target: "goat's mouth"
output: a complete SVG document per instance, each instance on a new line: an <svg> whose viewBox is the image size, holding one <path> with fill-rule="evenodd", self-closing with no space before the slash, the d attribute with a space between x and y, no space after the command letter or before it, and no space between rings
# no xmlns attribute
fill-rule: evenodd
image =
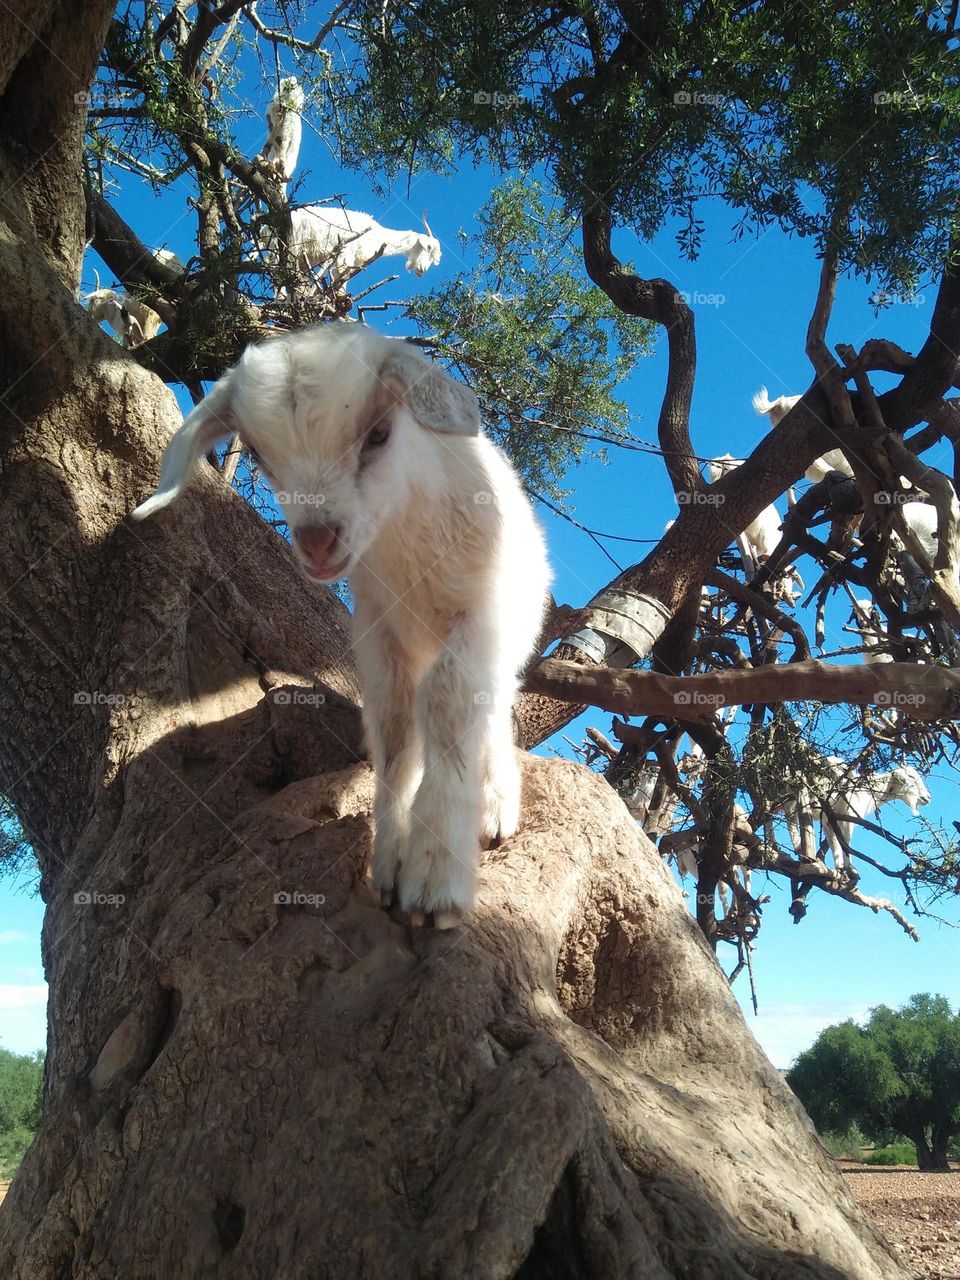
<svg viewBox="0 0 960 1280"><path fill-rule="evenodd" d="M301 566L305 575L315 582L329 582L336 581L345 577L352 558L349 553L335 563L320 565L301 560Z"/></svg>

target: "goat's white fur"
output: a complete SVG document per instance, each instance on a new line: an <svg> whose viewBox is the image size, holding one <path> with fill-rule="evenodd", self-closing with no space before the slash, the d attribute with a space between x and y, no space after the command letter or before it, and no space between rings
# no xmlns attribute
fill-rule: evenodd
<svg viewBox="0 0 960 1280"><path fill-rule="evenodd" d="M800 813L808 814L811 825L818 821L832 851L835 869L840 870L849 867L850 862L837 833L851 845L855 822L843 820L854 817L867 819L884 804L898 799L905 801L915 816L919 807L930 803L931 797L921 774L913 766L901 765L886 773L869 774L861 780L842 779L847 765L843 758L831 756L824 759L825 768L819 798L813 794L814 786L802 785L797 796L777 807L785 816L792 843L798 856L810 860L815 856L809 838L801 829ZM835 814L836 830L827 815L827 807Z"/></svg>
<svg viewBox="0 0 960 1280"><path fill-rule="evenodd" d="M882 647L887 644L887 635L884 629L881 617L872 599L868 598L854 598L853 603L853 621L861 637L864 648L862 659L865 663L872 664L889 663L895 660L893 655Z"/></svg>
<svg viewBox="0 0 960 1280"><path fill-rule="evenodd" d="M335 286L380 256L403 255L406 260L406 269L419 277L442 260L440 242L428 231L399 231L387 228L365 213L326 206L310 206L292 211L289 250L292 259L302 268L329 268ZM270 255L275 256L271 234L265 238Z"/></svg>
<svg viewBox="0 0 960 1280"><path fill-rule="evenodd" d="M798 395L780 397L772 402L769 398L767 388L762 385L759 390L753 397L752 404L757 414L769 416L772 425L776 426L802 397ZM853 475L852 469L840 449L830 450L812 463L805 471L805 478L815 483L825 478L829 471L835 470L849 476Z"/></svg>
<svg viewBox="0 0 960 1280"><path fill-rule="evenodd" d="M745 529L737 535L736 541L748 579L754 576L763 562L767 559L779 543L782 518L772 504L761 511ZM710 460L707 464L710 480L713 484L724 475L740 466L741 462L735 459L729 453Z"/></svg>
<svg viewBox="0 0 960 1280"><path fill-rule="evenodd" d="M89 314L99 323L106 322L129 349L157 335L161 322L160 316L144 302L125 293L110 289L98 288L84 297Z"/></svg>
<svg viewBox="0 0 960 1280"><path fill-rule="evenodd" d="M403 910L434 913L435 924L449 923L472 903L479 844L515 832L519 820L520 782L511 724L518 672L533 650L541 625L550 577L543 537L512 466L482 433L476 397L410 346L357 324L335 323L289 334L247 349L240 361L193 411L167 447L157 493L133 513L140 518L168 504L186 488L197 459L233 432L258 453L294 536L321 517L326 528L337 528L348 559L323 579L349 574L355 601L354 648L364 693L364 721L376 775L374 881L385 896L397 890ZM364 444L374 424L390 423L390 438L375 449Z"/></svg>
<svg viewBox="0 0 960 1280"><path fill-rule="evenodd" d="M175 252L164 247L151 250L151 255L159 264L177 272L181 273L185 271L186 267L183 261Z"/></svg>
<svg viewBox="0 0 960 1280"><path fill-rule="evenodd" d="M305 101L305 95L295 76L281 79L277 91L266 110L268 134L259 157L275 169L280 179L283 195L296 170L302 136L302 112Z"/></svg>

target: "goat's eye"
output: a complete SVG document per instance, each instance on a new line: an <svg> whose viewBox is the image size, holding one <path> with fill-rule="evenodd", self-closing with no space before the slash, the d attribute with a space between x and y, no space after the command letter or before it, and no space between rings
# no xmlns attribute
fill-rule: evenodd
<svg viewBox="0 0 960 1280"><path fill-rule="evenodd" d="M389 422L385 421L381 421L375 425L367 435L364 442L364 449L369 449L381 447L386 443L389 438L391 430Z"/></svg>

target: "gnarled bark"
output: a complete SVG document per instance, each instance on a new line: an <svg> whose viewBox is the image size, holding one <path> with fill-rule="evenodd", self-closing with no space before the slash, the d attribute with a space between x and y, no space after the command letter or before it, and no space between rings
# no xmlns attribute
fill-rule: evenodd
<svg viewBox="0 0 960 1280"><path fill-rule="evenodd" d="M479 900L468 927L453 935L409 930L377 910L361 875L369 844L370 772L363 763L291 784L241 810L226 830L205 819L127 872L125 904L78 911L68 884L51 898L47 932L55 1029L48 1100L41 1133L3 1207L2 1273L15 1277L263 1277L725 1277L893 1278L903 1275L862 1218L792 1095L760 1052L677 890L611 790L576 765L528 760L525 767L526 817L521 834L484 859ZM114 887L131 851L122 831L153 832L130 813L100 855L97 881ZM144 804L148 769L141 769L123 808Z"/></svg>

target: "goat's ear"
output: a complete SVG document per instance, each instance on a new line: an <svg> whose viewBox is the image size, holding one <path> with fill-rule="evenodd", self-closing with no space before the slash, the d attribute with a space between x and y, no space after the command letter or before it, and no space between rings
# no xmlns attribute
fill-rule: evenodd
<svg viewBox="0 0 960 1280"><path fill-rule="evenodd" d="M168 444L163 457L159 482L155 493L133 510L132 518L142 520L168 505L185 490L191 478L196 462L222 440L228 438L234 431L230 378L228 374L219 381L213 389L189 414Z"/></svg>
<svg viewBox="0 0 960 1280"><path fill-rule="evenodd" d="M398 342L396 351L390 353L381 369L381 378L388 383L394 384L410 412L425 428L436 432L470 436L479 435L481 426L479 406L475 393L428 361L413 348Z"/></svg>

